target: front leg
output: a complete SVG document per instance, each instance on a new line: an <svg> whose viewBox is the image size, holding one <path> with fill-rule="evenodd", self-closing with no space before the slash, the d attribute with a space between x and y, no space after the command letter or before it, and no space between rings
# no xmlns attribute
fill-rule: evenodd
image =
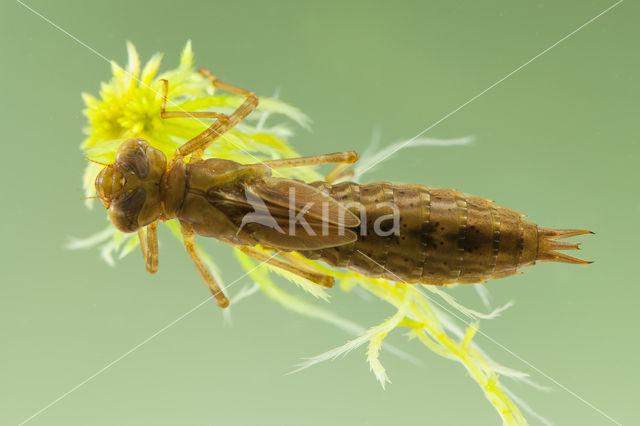
<svg viewBox="0 0 640 426"><path fill-rule="evenodd" d="M244 101L229 117L229 127L232 128L246 117L258 106L259 100L258 96L254 93L245 89L240 88L221 81L216 78L211 71L201 67L198 72L211 81L214 87L228 92L237 95L245 97Z"/></svg>
<svg viewBox="0 0 640 426"><path fill-rule="evenodd" d="M168 112L163 109L162 113L164 118L179 117L192 117L217 118L217 120L208 128L181 146L174 156L174 160L195 153L202 153L212 143L226 132L231 129L251 113L257 106L259 102L258 96L251 92L226 83L219 80L208 70L201 68L199 73L210 80L214 87L231 93L237 95L245 97L244 101L235 111L228 115L218 113L196 112ZM163 81L163 105L166 104L167 83Z"/></svg>
<svg viewBox="0 0 640 426"><path fill-rule="evenodd" d="M161 79L162 86L161 107L161 116L163 119L178 118L204 118L217 119L208 128L181 146L176 153L171 161L175 161L191 153L192 159L201 157L204 149L203 141L207 141L212 142L230 128L229 123L229 118L226 114L206 111L167 111L166 109L168 90L168 80Z"/></svg>
<svg viewBox="0 0 640 426"><path fill-rule="evenodd" d="M142 227L138 231L139 242L147 270L152 274L157 272L158 268L158 250L157 227L157 220L147 226L146 238Z"/></svg>

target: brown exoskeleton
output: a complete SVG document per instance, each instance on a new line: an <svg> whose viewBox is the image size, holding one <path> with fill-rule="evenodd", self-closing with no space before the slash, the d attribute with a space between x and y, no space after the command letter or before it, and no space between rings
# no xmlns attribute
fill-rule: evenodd
<svg viewBox="0 0 640 426"><path fill-rule="evenodd" d="M98 197L106 208L114 225L123 232L137 232L149 272L156 273L158 265L157 222L177 218L180 222L186 249L221 308L229 303L194 246L194 234L214 237L237 247L247 255L300 276L325 287L333 286L333 278L292 255L294 251L309 259L321 260L332 266L351 269L370 277L425 284L473 283L515 274L519 268L541 261L556 261L570 263L590 263L556 251L579 248L577 244L557 240L590 232L581 230L558 230L543 228L522 219L523 215L482 198L462 194L454 190L386 183L359 184L351 182L333 184L358 157L355 151L246 164L216 158L202 159L203 150L254 110L259 101L255 94L219 81L208 70L199 70L218 88L247 98L233 113L166 111L167 80L163 80L162 118L192 117L216 119L212 125L180 147L168 164L165 155L142 139L129 139L118 148L115 162L106 166L97 176L95 184ZM296 180L272 177L272 169L327 164L337 164L324 181L307 183ZM276 257L254 248L259 245L280 255ZM189 162L182 160L190 154Z"/></svg>

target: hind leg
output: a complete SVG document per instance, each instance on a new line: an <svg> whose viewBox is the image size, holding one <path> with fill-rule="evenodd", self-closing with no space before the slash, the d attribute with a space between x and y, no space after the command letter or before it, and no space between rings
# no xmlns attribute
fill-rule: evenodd
<svg viewBox="0 0 640 426"><path fill-rule="evenodd" d="M294 274L310 281L323 287L330 288L334 285L334 278L308 266L301 262L293 262L290 258L286 257L284 253L279 253L287 259L284 260L274 257L254 248L246 246L235 246L241 251L248 256L260 261Z"/></svg>

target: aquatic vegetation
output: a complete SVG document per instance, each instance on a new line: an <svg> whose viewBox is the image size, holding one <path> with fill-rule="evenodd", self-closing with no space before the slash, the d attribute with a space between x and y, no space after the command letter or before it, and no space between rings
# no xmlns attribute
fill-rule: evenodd
<svg viewBox="0 0 640 426"><path fill-rule="evenodd" d="M256 284L231 295L232 305L260 290L269 298L292 311L330 323L358 336L346 344L305 361L296 371L347 353L366 344L366 359L371 370L382 387L391 381L379 358L383 348L402 357L407 355L384 342L387 335L397 329L407 331L410 338L416 339L435 354L462 364L506 424L526 424L526 420L509 392L501 382L500 376L527 381L527 375L497 364L481 351L474 340L480 320L497 317L508 305L485 314L463 307L447 292L437 287L415 285L365 277L354 272L329 269L325 265L297 256L300 261L310 263L324 272L335 277L343 291L347 292L357 289L387 302L395 312L378 325L366 329L349 319L343 318L326 307L330 296L326 289L291 274L265 264L257 268L257 262L234 249L239 262L247 271ZM85 156L95 162L89 162L82 178L86 197L95 196L94 179L102 167L99 163L109 163L115 160L115 151L125 138L142 137L170 158L178 147L208 126L207 122L190 118L165 120L160 117L161 97L161 79L169 80L168 104L170 109L228 111L238 106L243 98L214 92L210 82L194 70L192 45L188 42L182 53L178 68L158 74L162 56L156 53L143 67L133 44L127 44L129 60L125 69L112 62L113 79L101 85L99 98L83 93L89 125L85 129L87 136L81 146ZM266 125L274 116L308 129L311 120L300 110L276 99L260 97L260 106L251 116L228 132L205 151L204 156L228 159L242 163L254 163L259 160L299 157L288 141L293 132L284 124ZM110 224L107 228L85 239L72 241L68 247L79 248L99 246L102 257L110 264L132 252L139 243L135 234L122 234ZM293 168L280 172L285 176L310 181L323 179L314 168ZM406 146L455 145L469 143L469 138L444 141L419 138ZM312 295L313 299L296 294L278 283L271 272L284 277ZM355 169L355 179L379 158L384 158L381 152L365 155ZM221 286L225 287L221 271L207 255L205 259ZM172 220L165 223L177 238L181 238L178 222ZM465 331L452 316L465 316L470 322ZM95 200L87 199L87 205L90 209ZM394 147L385 150L392 153Z"/></svg>

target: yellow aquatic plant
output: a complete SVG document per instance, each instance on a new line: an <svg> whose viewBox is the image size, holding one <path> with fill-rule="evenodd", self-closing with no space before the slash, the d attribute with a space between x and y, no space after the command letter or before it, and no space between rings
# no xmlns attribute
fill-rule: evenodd
<svg viewBox="0 0 640 426"><path fill-rule="evenodd" d="M358 336L342 346L310 359L300 366L299 370L346 353L362 345L368 345L366 359L378 382L384 387L390 380L380 360L380 351L384 348L400 356L407 355L384 342L386 335L399 328L407 330L410 337L419 340L426 348L443 357L461 363L506 424L527 424L512 396L500 381L500 375L526 381L526 374L498 365L485 355L472 339L478 329L478 318L495 318L506 306L484 315L458 304L450 294L435 287L422 286L365 277L354 272L331 270L322 264L298 257L336 278L342 290L349 291L356 287L390 304L396 312L377 326L366 329L326 308L329 296L325 289L296 276L273 268L266 264L256 269L257 263L236 250L238 260L255 282L253 289L245 289L231 297L232 304L258 290L289 310L333 324ZM208 126L207 122L191 118L164 120L160 118L161 92L160 78L169 80L168 106L173 109L189 111L202 110L227 111L238 106L242 98L214 92L210 82L194 71L192 46L188 42L183 50L178 68L158 74L162 55L155 54L143 67L134 45L127 43L128 63L124 69L112 61L112 80L101 84L99 97L83 94L88 122L85 132L87 136L81 146L85 156L94 161L106 163L114 161L116 148L127 138L142 137L170 158L178 147ZM286 140L292 135L288 127L281 125L267 126L267 118L279 115L305 128L309 127L310 119L299 110L276 99L261 97L258 109L247 119L228 132L208 148L204 156L224 158L243 163L254 163L258 160L294 157L299 156ZM111 265L135 249L139 240L131 234L122 234L110 225L106 229L88 238L70 242L69 248L100 246L102 257ZM94 180L102 166L88 161L83 180L83 186L87 197L95 195ZM277 284L270 272L282 275L316 298L312 300L293 293ZM322 178L313 168L295 168L286 170L286 175L308 181ZM467 143L467 139L444 141L420 139L412 142L411 146ZM457 317L459 313L470 319L465 332L445 310ZM223 288L224 284L214 262L206 255L207 262ZM175 219L165 223L179 239L179 226ZM384 155L369 155L370 164ZM356 179L360 170L367 170L368 166L356 166ZM87 205L90 209L94 200L88 198Z"/></svg>

